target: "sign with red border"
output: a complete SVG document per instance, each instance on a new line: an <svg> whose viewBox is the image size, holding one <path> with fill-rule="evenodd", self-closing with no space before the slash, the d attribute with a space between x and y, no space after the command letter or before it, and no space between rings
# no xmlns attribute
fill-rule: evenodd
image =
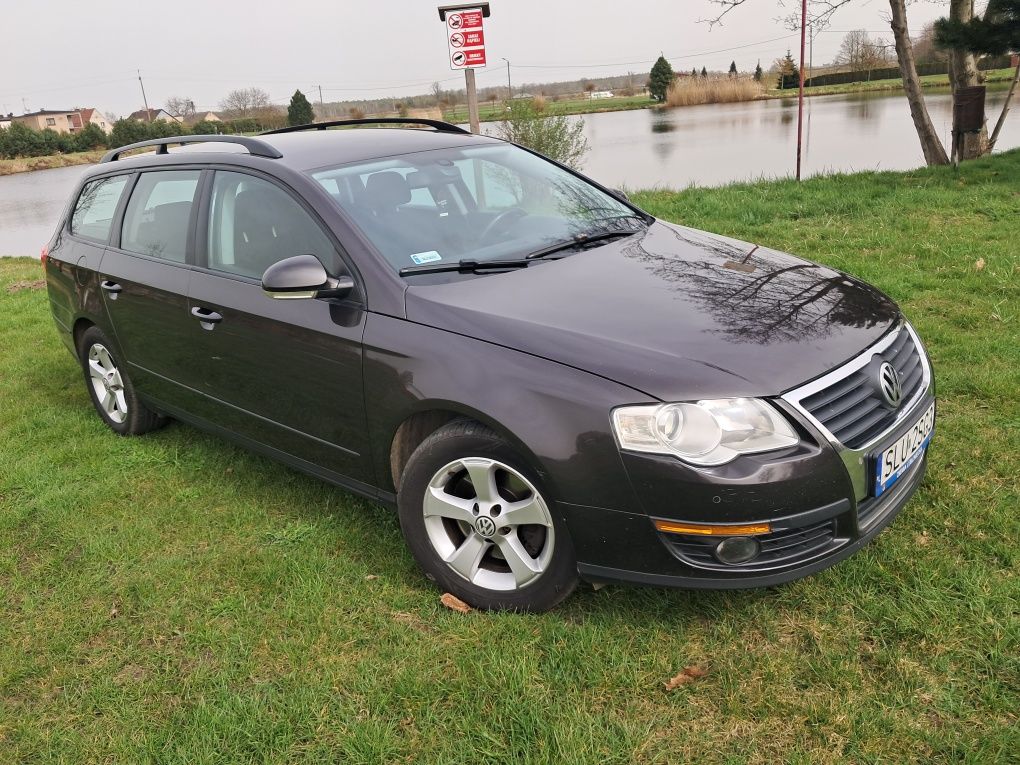
<svg viewBox="0 0 1020 765"><path fill-rule="evenodd" d="M483 12L481 8L465 8L446 14L446 31L451 69L456 70L484 67L486 63L485 44L483 26Z"/></svg>

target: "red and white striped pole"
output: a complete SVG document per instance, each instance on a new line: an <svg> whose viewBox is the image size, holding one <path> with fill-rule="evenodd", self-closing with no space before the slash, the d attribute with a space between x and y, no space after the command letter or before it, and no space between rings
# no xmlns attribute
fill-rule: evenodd
<svg viewBox="0 0 1020 765"><path fill-rule="evenodd" d="M799 92L798 115L797 155L796 166L796 180L801 181L803 126L804 88L804 60L806 49L806 26L807 0L802 0L800 57L799 62Z"/></svg>

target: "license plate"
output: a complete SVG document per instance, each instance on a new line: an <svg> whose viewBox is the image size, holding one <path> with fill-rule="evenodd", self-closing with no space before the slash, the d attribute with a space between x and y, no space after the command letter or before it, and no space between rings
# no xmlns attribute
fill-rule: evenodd
<svg viewBox="0 0 1020 765"><path fill-rule="evenodd" d="M935 419L935 403L933 402L923 415L915 422L913 426L894 442L876 455L875 470L874 496L880 496L897 482L923 454L932 437Z"/></svg>

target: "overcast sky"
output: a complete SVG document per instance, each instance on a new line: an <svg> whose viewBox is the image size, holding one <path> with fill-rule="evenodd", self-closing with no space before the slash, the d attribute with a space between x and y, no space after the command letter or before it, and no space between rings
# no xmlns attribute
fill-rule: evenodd
<svg viewBox="0 0 1020 765"><path fill-rule="evenodd" d="M157 3L150 0L1 0L4 38L0 45L0 108L4 112L30 110L94 106L116 117L143 107L136 71L140 67L150 106L158 106L169 96L190 96L199 108L214 110L229 89L259 86L283 104L298 87L316 102L320 84L326 101L423 93L438 79L447 87L463 87L463 74L449 70L444 30L431 0L243 2L239 0L177 0ZM799 42L777 19L791 12L775 0L750 0L714 28L699 22L717 10L708 0L491 0L492 15L485 23L489 67L478 71L479 87L506 83L506 69L501 57L509 58L514 83L570 80L609 74L647 73L655 57L664 52L676 69L702 68L725 70L733 59L741 70L752 70L759 59L765 67ZM846 30L863 28L889 37L886 0L857 0L834 18L833 31L818 35L814 51L815 64L831 60ZM909 6L912 32L946 11L939 3L920 3Z"/></svg>

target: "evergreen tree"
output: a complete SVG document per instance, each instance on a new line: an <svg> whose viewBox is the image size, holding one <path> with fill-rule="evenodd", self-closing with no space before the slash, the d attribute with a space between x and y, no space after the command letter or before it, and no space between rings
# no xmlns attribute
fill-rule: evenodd
<svg viewBox="0 0 1020 765"><path fill-rule="evenodd" d="M650 73L649 90L652 97L656 100L661 102L665 100L668 89L674 78L674 73L672 67L664 57L660 55L653 66Z"/></svg>
<svg viewBox="0 0 1020 765"><path fill-rule="evenodd" d="M761 82L763 78L763 70L759 60L756 66L754 74L754 80L757 82Z"/></svg>
<svg viewBox="0 0 1020 765"><path fill-rule="evenodd" d="M964 23L948 18L941 18L935 22L936 40L939 46L967 51L978 54L1000 55L1015 51L1020 51L1020 0L990 0L983 15L974 17L971 21Z"/></svg>
<svg viewBox="0 0 1020 765"><path fill-rule="evenodd" d="M707 68L703 66L702 70L701 71L701 77L706 78L707 78Z"/></svg>
<svg viewBox="0 0 1020 765"><path fill-rule="evenodd" d="M314 122L314 113L311 104L305 96L300 90L296 90L290 102L288 109L288 124L292 126L308 124Z"/></svg>
<svg viewBox="0 0 1020 765"><path fill-rule="evenodd" d="M729 77L736 77L738 74L738 70L735 61L731 61L729 69Z"/></svg>
<svg viewBox="0 0 1020 765"><path fill-rule="evenodd" d="M693 77L697 77L698 75L697 69L696 68L692 68L691 75Z"/></svg>
<svg viewBox="0 0 1020 765"><path fill-rule="evenodd" d="M784 58L777 61L778 71L778 80L777 85L779 89L783 89L791 85L791 80L796 79L798 70L796 63L789 49Z"/></svg>

